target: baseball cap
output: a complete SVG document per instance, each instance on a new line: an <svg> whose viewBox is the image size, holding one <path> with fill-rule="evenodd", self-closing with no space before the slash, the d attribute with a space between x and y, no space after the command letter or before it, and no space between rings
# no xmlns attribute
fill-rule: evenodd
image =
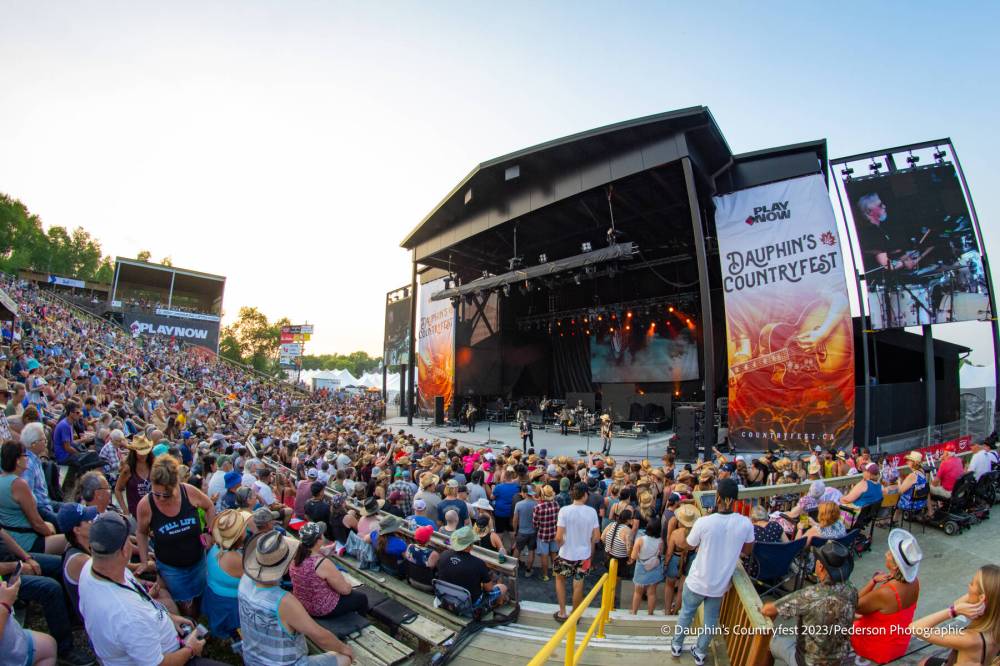
<svg viewBox="0 0 1000 666"><path fill-rule="evenodd" d="M314 468L310 468L307 472L306 474L307 478L311 479L315 479L318 478L318 470Z"/></svg>
<svg viewBox="0 0 1000 666"><path fill-rule="evenodd" d="M426 544L430 539L434 531L433 526L425 525L416 529L413 534L413 537L415 541L422 544Z"/></svg>
<svg viewBox="0 0 1000 666"><path fill-rule="evenodd" d="M123 547L129 536L129 526L123 517L116 513L108 511L94 520L89 532L89 541L92 552L100 554L113 554Z"/></svg>
<svg viewBox="0 0 1000 666"><path fill-rule="evenodd" d="M160 443L153 447L152 452L154 458L158 457L165 454L169 452L169 446L162 443Z"/></svg>
<svg viewBox="0 0 1000 666"><path fill-rule="evenodd" d="M231 489L242 484L242 476L239 472L231 471L224 474L224 483L227 490Z"/></svg>
<svg viewBox="0 0 1000 666"><path fill-rule="evenodd" d="M253 516L254 523L258 527L262 527L272 521L280 518L280 514L265 507L261 507L254 511Z"/></svg>
<svg viewBox="0 0 1000 666"><path fill-rule="evenodd" d="M57 518L58 525L61 532L67 533L84 522L92 521L98 516L98 511L96 507L86 507L80 504L64 504L60 509Z"/></svg>
<svg viewBox="0 0 1000 666"><path fill-rule="evenodd" d="M414 500L413 505L415 511L422 511L426 509L426 504L425 500L419 498Z"/></svg>
<svg viewBox="0 0 1000 666"><path fill-rule="evenodd" d="M879 474L879 466L875 463L870 463L865 467L865 471L871 474Z"/></svg>

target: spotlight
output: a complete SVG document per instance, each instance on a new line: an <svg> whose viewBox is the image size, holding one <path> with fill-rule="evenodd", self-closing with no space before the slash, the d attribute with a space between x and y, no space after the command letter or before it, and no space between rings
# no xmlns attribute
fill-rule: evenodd
<svg viewBox="0 0 1000 666"><path fill-rule="evenodd" d="M614 329L615 330L613 326L611 327L610 327L609 331L612 333L614 333Z"/></svg>
<svg viewBox="0 0 1000 666"><path fill-rule="evenodd" d="M627 324L625 327L626 332L631 330L631 326Z"/></svg>
<svg viewBox="0 0 1000 666"><path fill-rule="evenodd" d="M489 271L487 270L483 270L482 273L482 278L484 278L484 279L489 277Z"/></svg>
<svg viewBox="0 0 1000 666"><path fill-rule="evenodd" d="M543 253L538 256L539 265L540 264L548 263L547 262L547 254Z"/></svg>
<svg viewBox="0 0 1000 666"><path fill-rule="evenodd" d="M628 311L627 314L627 318L632 318L633 314L631 311Z"/></svg>
<svg viewBox="0 0 1000 666"><path fill-rule="evenodd" d="M589 328L585 330L586 335L590 336L590 330Z"/></svg>
<svg viewBox="0 0 1000 666"><path fill-rule="evenodd" d="M946 152L935 147L935 151L933 155L934 159L939 163L942 163L944 159L947 155Z"/></svg>
<svg viewBox="0 0 1000 666"><path fill-rule="evenodd" d="M916 165L916 163L920 160L919 156L916 156L911 153L906 159L907 163L912 167Z"/></svg>
<svg viewBox="0 0 1000 666"><path fill-rule="evenodd" d="M869 166L869 170L874 172L877 174L883 167L883 163L874 161Z"/></svg>
<svg viewBox="0 0 1000 666"><path fill-rule="evenodd" d="M573 280L576 285L580 285L582 282L582 276L578 273L577 273L573 275Z"/></svg>
<svg viewBox="0 0 1000 666"><path fill-rule="evenodd" d="M854 168L844 167L846 168L842 169L841 174L844 176L845 180L849 180L851 176L854 172Z"/></svg>
<svg viewBox="0 0 1000 666"><path fill-rule="evenodd" d="M508 260L509 266L509 270L513 271L521 267L522 263L522 257L513 257Z"/></svg>
<svg viewBox="0 0 1000 666"><path fill-rule="evenodd" d="M592 246L591 242L583 242L581 245L581 251L585 253L587 252L591 252L592 250Z"/></svg>
<svg viewBox="0 0 1000 666"><path fill-rule="evenodd" d="M604 320L602 315L598 315L597 319L599 322Z"/></svg>
<svg viewBox="0 0 1000 666"><path fill-rule="evenodd" d="M502 292L505 297L509 297L510 295L510 284L504 284L502 287Z"/></svg>

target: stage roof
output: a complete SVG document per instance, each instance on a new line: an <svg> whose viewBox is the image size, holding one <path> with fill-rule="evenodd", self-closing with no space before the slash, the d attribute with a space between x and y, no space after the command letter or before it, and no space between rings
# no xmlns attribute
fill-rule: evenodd
<svg viewBox="0 0 1000 666"><path fill-rule="evenodd" d="M120 266L119 279L123 279L125 276L138 281L156 280L152 276L157 272L169 275L171 273L188 276L193 278L225 282L226 278L222 276L170 266L120 257L116 257L116 263ZM169 276L166 281L169 283Z"/></svg>
<svg viewBox="0 0 1000 666"><path fill-rule="evenodd" d="M531 264L539 251L548 251L550 260L567 254L561 248L552 253L556 243L579 248L582 241L603 245L603 233L608 225L607 187L613 188L614 205L624 205L615 215L633 215L632 237L647 248L662 241L664 219L691 229L681 157L690 157L703 206L709 195L810 173L826 173L827 151L823 140L734 155L708 108L700 106L634 119L563 137L489 160L471 170L400 244L413 252L417 263L461 274L486 270L496 273L513 253L511 222L519 221L518 252ZM690 250L680 242L660 255ZM666 233L676 235L677 226Z"/></svg>

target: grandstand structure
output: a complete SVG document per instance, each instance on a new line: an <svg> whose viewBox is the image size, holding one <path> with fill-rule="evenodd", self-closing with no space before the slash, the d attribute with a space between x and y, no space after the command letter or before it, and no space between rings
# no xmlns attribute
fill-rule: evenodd
<svg viewBox="0 0 1000 666"><path fill-rule="evenodd" d="M226 278L222 276L132 259L117 257L108 303L107 312L110 317L123 325L135 335L167 335L217 352Z"/></svg>

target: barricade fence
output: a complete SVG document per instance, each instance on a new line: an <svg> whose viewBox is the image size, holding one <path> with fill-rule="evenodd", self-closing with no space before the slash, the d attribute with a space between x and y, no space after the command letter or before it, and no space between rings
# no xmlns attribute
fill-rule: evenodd
<svg viewBox="0 0 1000 666"><path fill-rule="evenodd" d="M992 401L983 401L984 405L974 409L964 402L960 419L951 422L878 437L876 439L875 453L894 454L921 448L953 440L966 435L980 441L994 431L994 405Z"/></svg>

